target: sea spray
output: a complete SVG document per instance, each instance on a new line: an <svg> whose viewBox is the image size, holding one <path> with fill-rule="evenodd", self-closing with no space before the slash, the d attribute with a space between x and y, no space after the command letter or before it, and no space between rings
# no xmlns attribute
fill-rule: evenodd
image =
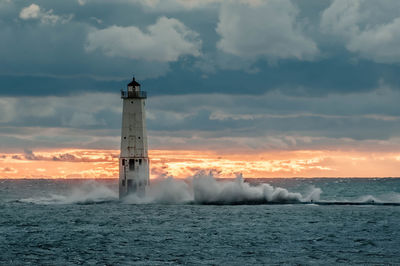
<svg viewBox="0 0 400 266"><path fill-rule="evenodd" d="M118 196L116 192L104 185L94 181L86 181L78 186L74 187L69 191L64 194L49 194L48 196L28 198L22 199L18 201L20 202L40 204L80 204L97 203L110 201L117 200Z"/></svg>
<svg viewBox="0 0 400 266"><path fill-rule="evenodd" d="M193 201L193 194L191 188L186 180L181 180L168 177L169 178L157 179L152 181L151 186L148 187L146 191L145 197L139 197L135 194L131 194L126 197L123 201L124 203L135 204L148 204L152 203L171 204L177 204L188 203Z"/></svg>
<svg viewBox="0 0 400 266"><path fill-rule="evenodd" d="M266 183L253 183L244 181L243 178L239 177L233 180L218 180L211 176L197 175L187 179L175 179L171 177L152 180L151 186L147 188L145 197L138 197L132 193L121 202L128 204L224 204L228 205L245 204L306 204L315 203L321 205L394 205L396 206L400 204L400 194L394 192L379 196L366 195L355 198L347 198L324 200L320 200L321 189L311 185L305 193L293 192L281 187L276 187ZM60 193L55 193L48 190L45 196L25 198L18 200L18 202L40 204L87 204L111 202L118 202L118 194L115 187L107 186L101 183L94 181L85 181L84 183L76 184L71 188Z"/></svg>
<svg viewBox="0 0 400 266"><path fill-rule="evenodd" d="M169 178L154 180L151 186L147 189L145 197L139 197L133 194L124 199L124 203L137 204L147 204L151 203L166 204L183 204L187 203L198 204L254 204L277 203L296 203L318 201L321 190L318 188L313 188L308 195L304 196L302 194L290 192L286 189L272 186L264 183L255 185L245 182L240 176L234 180L217 180L211 176L195 176L185 180Z"/></svg>
<svg viewBox="0 0 400 266"><path fill-rule="evenodd" d="M303 200L303 201L308 202L315 202L320 200L320 196L322 192L322 189L316 187L312 185L313 186L310 186L306 197Z"/></svg>
<svg viewBox="0 0 400 266"><path fill-rule="evenodd" d="M290 192L286 189L278 187L274 187L268 184L263 183L255 185L251 185L250 183L244 182L243 178L239 177L232 181L218 181L212 177L194 177L193 182L194 202L205 204L239 204L250 203L254 204L271 203L280 203L301 202L313 200L319 200L319 196L321 192L319 188L313 190L308 196L304 197L299 193Z"/></svg>

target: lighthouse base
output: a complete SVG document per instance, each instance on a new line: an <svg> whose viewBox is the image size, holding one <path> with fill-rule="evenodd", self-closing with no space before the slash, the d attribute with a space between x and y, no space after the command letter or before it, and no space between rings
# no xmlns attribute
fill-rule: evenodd
<svg viewBox="0 0 400 266"><path fill-rule="evenodd" d="M137 158L120 158L120 166L119 189L119 198L121 199L131 194L134 194L139 197L144 197L146 193L146 190L149 185L149 174L148 158Z"/></svg>

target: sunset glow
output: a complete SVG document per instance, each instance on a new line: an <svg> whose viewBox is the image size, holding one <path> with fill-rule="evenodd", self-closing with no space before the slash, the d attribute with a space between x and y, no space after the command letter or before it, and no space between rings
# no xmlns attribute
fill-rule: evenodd
<svg viewBox="0 0 400 266"><path fill-rule="evenodd" d="M356 152L326 151L278 151L266 153L246 153L226 154L221 152L185 150L181 151L171 150L150 150L151 162L151 178L165 177L186 178L197 174L204 175L211 175L222 178L231 178L242 174L246 178L293 177L385 177L398 176L398 171L400 164L400 153L378 153ZM0 155L0 178L118 178L118 162L119 150L98 150L64 149L23 153L5 153Z"/></svg>
<svg viewBox="0 0 400 266"><path fill-rule="evenodd" d="M121 129L147 128L139 143L143 143L146 135L151 163L151 178L171 176L183 179L198 174L210 174L224 179L241 175L247 178L272 177L396 177L400 168L400 77L399 26L399 9L396 1L294 1L290 0L262 1L251 0L231 1L212 0L126 1L64 1L62 5L54 1L27 2L6 0L0 2L0 38L3 44L0 68L0 178L118 178L118 165L121 143L121 135L140 137L136 132L128 134ZM123 104L130 97L143 100L143 112L135 109L135 114L146 114L131 127L123 125ZM128 88L134 77L143 95L120 94Z"/></svg>

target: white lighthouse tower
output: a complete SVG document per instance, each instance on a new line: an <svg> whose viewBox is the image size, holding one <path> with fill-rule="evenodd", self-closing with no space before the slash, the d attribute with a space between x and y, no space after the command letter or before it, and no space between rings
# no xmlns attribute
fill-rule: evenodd
<svg viewBox="0 0 400 266"><path fill-rule="evenodd" d="M119 164L119 195L120 199L131 193L135 193L139 196L144 196L146 188L149 184L149 164L148 151L147 136L145 116L145 101L147 97L146 91L140 91L140 84L133 79L127 86L127 90L121 90L121 97L123 100L122 127L121 136L121 146Z"/></svg>

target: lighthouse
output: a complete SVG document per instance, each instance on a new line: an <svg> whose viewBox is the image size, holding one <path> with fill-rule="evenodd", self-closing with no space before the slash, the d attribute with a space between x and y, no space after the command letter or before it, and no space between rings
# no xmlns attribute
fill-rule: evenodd
<svg viewBox="0 0 400 266"><path fill-rule="evenodd" d="M122 127L121 134L121 146L119 164L119 199L123 198L129 194L134 193L139 196L144 196L146 188L149 184L149 167L148 148L145 115L145 102L147 95L145 91L141 91L140 85L134 78L127 86L127 90L121 90L121 97L123 100Z"/></svg>

